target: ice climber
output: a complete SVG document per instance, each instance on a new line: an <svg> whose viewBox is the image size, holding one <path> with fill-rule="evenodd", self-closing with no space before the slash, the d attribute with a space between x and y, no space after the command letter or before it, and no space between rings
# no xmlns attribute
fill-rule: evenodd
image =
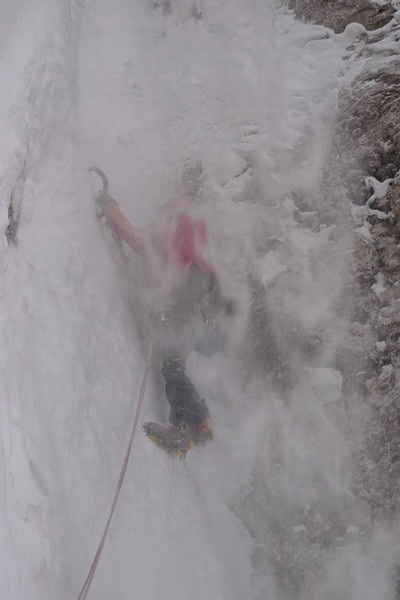
<svg viewBox="0 0 400 600"><path fill-rule="evenodd" d="M97 197L98 206L108 225L117 237L128 245L142 260L147 291L153 303L156 298L158 306L157 347L161 361L161 372L165 381L165 394L170 407L168 423L147 422L144 426L145 434L160 446L182 457L196 444L212 439L213 431L211 417L206 402L200 395L185 371L186 360L191 350L196 349L206 354L216 349L221 341L215 318L222 309L229 316L232 312L232 303L223 299L214 268L208 260L207 228L204 220L197 215L192 184L192 194L186 194L186 199L167 202L160 210L156 220L146 229L140 229L132 225L121 211L117 202L106 192L100 192ZM204 346L204 330L207 326L211 349ZM197 334L202 330L203 336Z"/></svg>

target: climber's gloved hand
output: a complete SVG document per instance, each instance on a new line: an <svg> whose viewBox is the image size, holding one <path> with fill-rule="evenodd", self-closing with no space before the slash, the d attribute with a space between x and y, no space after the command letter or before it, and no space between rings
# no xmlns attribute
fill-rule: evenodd
<svg viewBox="0 0 400 600"><path fill-rule="evenodd" d="M108 192L103 190L98 192L95 199L96 205L96 214L97 218L101 218L105 216L105 208L108 204L113 203L117 203Z"/></svg>

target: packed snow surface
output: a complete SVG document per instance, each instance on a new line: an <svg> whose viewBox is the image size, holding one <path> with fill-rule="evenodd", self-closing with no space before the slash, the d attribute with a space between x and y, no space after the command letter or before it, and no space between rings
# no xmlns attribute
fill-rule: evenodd
<svg viewBox="0 0 400 600"><path fill-rule="evenodd" d="M141 338L131 305L140 300L140 264L132 255L126 268L109 236L95 217L93 195L99 180L89 178L88 167L94 163L107 172L112 193L131 220L141 226L148 224L166 198L176 195L184 165L202 163L205 175L203 194L216 265L225 293L234 298L239 310L227 351L208 358L192 353L187 369L212 410L216 439L205 448L195 448L182 463L163 453L139 432L121 498L89 598L110 599L238 600L282 597L267 555L264 569L256 570L254 557L267 546L256 534L265 528L267 504L246 515L235 500L254 486L254 467L270 461L277 432L284 461L261 477L278 479L283 504L298 503L298 512L284 527L298 537L308 532L299 515L308 516L311 502L350 498L348 455L341 431L331 421L324 405L342 398L342 377L333 364L333 349L346 325L332 326L344 261L331 241L332 226L308 228L298 220L294 197L312 197L319 212L322 171L329 147L331 116L335 106L342 56L352 31L336 36L323 27L301 23L271 0L200 0L195 11L189 0L172 0L172 13L148 0L16 0L0 3L0 190L0 224L4 234L11 218L16 234L3 235L1 245L1 364L0 597L9 600L71 600L77 597L105 525L128 438L146 359L146 339ZM331 326L322 354L312 365L297 355L297 389L289 406L267 384L247 383L235 349L243 343L250 296L247 286L249 275L266 287L281 312L303 327L305 336ZM384 537L370 546L350 548L330 558L321 569L320 593L337 587L337 598L370 600L384 597L389 584L384 566L376 575L367 562L383 560ZM152 383L147 393L141 421L167 417L166 403ZM274 241L272 248L261 250L266 239Z"/></svg>

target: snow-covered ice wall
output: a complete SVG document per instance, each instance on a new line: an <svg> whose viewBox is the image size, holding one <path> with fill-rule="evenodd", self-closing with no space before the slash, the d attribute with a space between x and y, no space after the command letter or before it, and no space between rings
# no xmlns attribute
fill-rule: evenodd
<svg viewBox="0 0 400 600"><path fill-rule="evenodd" d="M205 174L203 194L212 237L214 256L224 290L236 300L240 317L227 352L209 359L193 353L187 368L214 415L215 439L208 447L192 450L185 462L174 461L139 435L121 499L89 598L194 599L295 598L386 598L390 586L380 544L391 545L383 536L364 552L355 539L363 516L353 518L350 457L340 418L332 407L342 400L342 381L333 357L347 323L336 314L346 256L338 248L337 228L346 229L340 214L326 222L322 184L343 50L350 38L318 26L305 25L270 0L200 0L195 10L189 0L171 0L172 12L161 9L169 4L138 0L45 0L1 2L0 47L0 149L1 229L1 360L0 597L9 600L74 599L84 579L106 521L129 432L129 422L138 394L146 357L131 309L140 265L131 257L128 274L94 216L93 185L86 170L93 162L107 171L113 193L128 216L141 226L148 223L164 200L174 194L185 165L202 162ZM270 374L249 366L248 329L252 293L248 281L254 281L273 319L271 329L279 352L286 357L292 382L282 394ZM310 556L310 580L302 586L291 568L278 572L275 551L289 560L303 538L300 560ZM144 408L143 421L160 414L164 406L151 387ZM373 587L367 566L372 559L383 565ZM304 349L311 338L319 339L318 352L308 356ZM358 550L347 550L346 534ZM331 536L340 539L332 552ZM327 549L318 553L323 538Z"/></svg>

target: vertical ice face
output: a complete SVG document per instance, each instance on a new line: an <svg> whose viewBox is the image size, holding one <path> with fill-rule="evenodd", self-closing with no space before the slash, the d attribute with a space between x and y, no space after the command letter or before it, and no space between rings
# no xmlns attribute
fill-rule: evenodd
<svg viewBox="0 0 400 600"><path fill-rule="evenodd" d="M16 234L3 239L1 259L1 382L0 509L2 573L0 587L9 600L68 599L78 593L105 523L120 467L144 367L145 346L133 316L142 299L140 264L132 257L126 270L110 239L96 220L88 166L95 163L107 171L112 192L127 215L140 226L146 226L166 199L194 186L211 234L213 258L225 293L235 300L238 317L228 327L232 342L226 353L209 358L193 353L188 362L189 373L211 407L216 435L210 446L193 450L183 464L170 459L141 436L136 438L133 459L91 594L98 599L139 597L148 600L161 596L181 600L333 597L334 592L352 600L369 588L368 560L382 567L374 591L386 593L388 560L379 550L393 542L384 536L357 544L364 524L362 508L353 503L343 410L342 376L334 360L347 323L337 312L347 255L339 250L347 232L345 203L335 187L326 189L325 175L344 39L323 28L301 23L273 2L211 1L142 2L138 0L51 2L43 0L30 7L24 1L6 9L0 31L0 120L4 133L1 147L1 228L5 232L12 210ZM142 419L166 416L166 403L155 385L151 385ZM184 174L201 163L201 186Z"/></svg>

